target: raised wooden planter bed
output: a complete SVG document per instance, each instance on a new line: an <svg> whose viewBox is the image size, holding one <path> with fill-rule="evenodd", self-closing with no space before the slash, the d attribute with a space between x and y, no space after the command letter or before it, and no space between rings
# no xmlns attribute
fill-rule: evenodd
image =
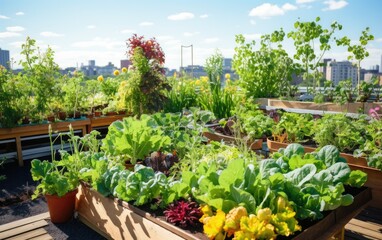
<svg viewBox="0 0 382 240"><path fill-rule="evenodd" d="M103 196L96 191L83 185L79 188L79 193L77 203L77 211L80 220L93 229L108 239L133 239L146 240L152 239L174 240L187 239L192 240L203 239L207 240L208 238L201 233L196 236L160 219L152 216L148 213L141 210L125 202Z"/></svg>
<svg viewBox="0 0 382 240"><path fill-rule="evenodd" d="M19 167L24 165L22 153L22 148L21 137L27 137L31 136L49 134L49 126L51 126L52 131L64 132L69 130L69 125L71 125L74 130L81 130L84 136L87 132L87 127L90 123L90 119L83 119L85 120L66 121L50 123L50 124L29 125L25 125L17 127L11 128L0 128L0 139L10 139L15 138L16 142L17 155Z"/></svg>
<svg viewBox="0 0 382 240"><path fill-rule="evenodd" d="M268 106L271 106L281 108L286 108L305 109L312 110L331 111L336 112L355 113L359 113L360 109L364 111L365 107L365 103L356 102L354 103L347 103L343 105L341 105L334 103L327 103L317 104L313 102L312 102L291 101L272 99L268 99Z"/></svg>
<svg viewBox="0 0 382 240"><path fill-rule="evenodd" d="M95 117L90 119L90 123L87 127L87 132L89 133L91 132L93 128L98 127L108 126L115 121L120 120L127 116L125 115L113 115L109 116L105 116Z"/></svg>
<svg viewBox="0 0 382 240"><path fill-rule="evenodd" d="M365 186L370 188L373 196L369 206L382 209L382 171L374 168L368 167L366 158L362 157L356 159L353 155L344 153L340 153L341 157L345 158L349 166L353 170L360 170L368 174L368 179ZM267 145L270 152L274 152L279 151L277 150L281 148L285 148L289 145L286 143L282 143L274 141L270 139L267 139ZM305 152L312 152L316 150L316 148L304 146Z"/></svg>
<svg viewBox="0 0 382 240"><path fill-rule="evenodd" d="M211 140L220 142L222 140L227 143L236 143L241 140L234 137L225 135L219 133L209 132L203 132L203 136ZM261 150L263 141L262 139L256 139L255 141L251 141L247 143L248 147L250 147L251 150ZM246 141L245 136L243 140Z"/></svg>
<svg viewBox="0 0 382 240"><path fill-rule="evenodd" d="M167 240L186 239L194 240L199 239L209 239L201 233L192 234L174 226L147 213L125 202L110 198L104 197L94 190L84 186L80 186L77 204L77 208L79 219L87 225L109 239L137 239L141 240L148 239L163 239ZM344 226L363 209L371 198L371 193L369 189L365 188L360 190L355 196L354 201L350 206L337 208L335 211L328 212L322 220L314 223L305 223L310 226L297 235L290 239L306 240L311 239L327 239L343 230Z"/></svg>

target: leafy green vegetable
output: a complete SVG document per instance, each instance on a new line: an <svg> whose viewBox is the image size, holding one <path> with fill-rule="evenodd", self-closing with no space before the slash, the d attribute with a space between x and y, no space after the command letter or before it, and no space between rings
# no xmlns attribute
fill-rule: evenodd
<svg viewBox="0 0 382 240"><path fill-rule="evenodd" d="M102 149L108 154L114 156L125 155L129 157L132 164L135 164L138 159L142 160L151 152L160 150L164 146L169 145L171 141L168 136L164 136L163 132L159 128L155 128L155 125L152 119L147 115L142 115L140 120L131 117L125 118L121 121L116 121L109 126L109 131L103 142Z"/></svg>

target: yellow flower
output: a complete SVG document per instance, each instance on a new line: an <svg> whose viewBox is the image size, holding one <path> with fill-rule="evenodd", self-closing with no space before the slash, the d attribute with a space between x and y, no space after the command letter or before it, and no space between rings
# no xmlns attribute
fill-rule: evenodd
<svg viewBox="0 0 382 240"><path fill-rule="evenodd" d="M200 85L200 80L196 80L195 83L196 85Z"/></svg>
<svg viewBox="0 0 382 240"><path fill-rule="evenodd" d="M123 73L127 73L128 69L125 67L123 67L122 70Z"/></svg>
<svg viewBox="0 0 382 240"><path fill-rule="evenodd" d="M234 208L230 210L226 217L224 228L224 229L227 233L228 237L232 236L234 233L240 229L240 219L245 216L247 216L247 209L241 206L240 207Z"/></svg>
<svg viewBox="0 0 382 240"><path fill-rule="evenodd" d="M119 70L115 70L114 73L115 76L118 76L120 74Z"/></svg>
<svg viewBox="0 0 382 240"><path fill-rule="evenodd" d="M230 79L230 75L231 74L227 73L226 72L225 77L227 80Z"/></svg>
<svg viewBox="0 0 382 240"><path fill-rule="evenodd" d="M99 82L103 82L104 81L104 77L101 75L97 77L97 79Z"/></svg>
<svg viewBox="0 0 382 240"><path fill-rule="evenodd" d="M265 208L263 209L259 209L257 213L257 216L260 221L269 221L271 218L272 212L270 208Z"/></svg>
<svg viewBox="0 0 382 240"><path fill-rule="evenodd" d="M120 87L125 87L127 85L127 81L123 81L120 83Z"/></svg>
<svg viewBox="0 0 382 240"><path fill-rule="evenodd" d="M208 77L204 76L203 77L202 75L201 80L203 83L207 83L208 81Z"/></svg>
<svg viewBox="0 0 382 240"><path fill-rule="evenodd" d="M203 216L198 220L202 223L204 223L205 219L214 215L213 214L211 207L208 205L204 205L203 207L202 205L200 209L203 214Z"/></svg>
<svg viewBox="0 0 382 240"><path fill-rule="evenodd" d="M176 78L177 77L177 73L175 72L174 71L173 77Z"/></svg>
<svg viewBox="0 0 382 240"><path fill-rule="evenodd" d="M223 228L225 221L225 214L222 210L218 209L216 215L208 218L206 222L205 220L204 227L203 225L204 232L210 239L214 239L218 235L220 236L223 230Z"/></svg>

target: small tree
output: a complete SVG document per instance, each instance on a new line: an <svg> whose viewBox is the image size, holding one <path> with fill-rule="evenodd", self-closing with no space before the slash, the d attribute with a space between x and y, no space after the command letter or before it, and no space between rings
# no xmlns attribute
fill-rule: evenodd
<svg viewBox="0 0 382 240"><path fill-rule="evenodd" d="M313 90L313 94L317 93L316 92L316 88L319 83L319 81L322 77L320 72L318 70L322 65L321 61L324 55L327 51L331 49L330 41L337 30L341 30L343 26L336 22L332 23L329 29L324 29L319 23L320 19L318 16L315 21L309 22L303 22L297 21L294 25L295 31L288 32L288 37L294 40L294 45L296 49L296 54L294 55L294 59L301 61L304 71L303 78L305 82L309 84L312 83ZM320 52L316 53L316 47L318 46Z"/></svg>
<svg viewBox="0 0 382 240"><path fill-rule="evenodd" d="M348 48L348 52L352 55L348 56L349 61L350 60L355 59L357 62L357 71L358 85L357 87L358 91L358 95L360 95L360 72L361 68L360 66L361 62L364 58L369 56L369 53L366 48L368 42L374 40L374 36L370 34L369 33L370 30L368 26L362 33L360 37L359 38L359 44L351 44L351 40L347 37L346 36L342 38L337 40L337 45L341 46L345 46Z"/></svg>

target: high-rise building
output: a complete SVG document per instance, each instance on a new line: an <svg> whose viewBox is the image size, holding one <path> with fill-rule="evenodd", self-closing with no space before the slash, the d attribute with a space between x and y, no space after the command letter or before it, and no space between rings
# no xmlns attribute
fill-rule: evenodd
<svg viewBox="0 0 382 240"><path fill-rule="evenodd" d="M322 77L325 79L328 79L326 75L328 63L332 61L332 59L326 58L327 59L323 59L323 66L321 67L321 71L323 75Z"/></svg>
<svg viewBox="0 0 382 240"><path fill-rule="evenodd" d="M381 62L379 70L380 73L382 73L382 54L381 56Z"/></svg>
<svg viewBox="0 0 382 240"><path fill-rule="evenodd" d="M4 68L10 69L10 55L8 50L2 50L0 47L0 65L6 67Z"/></svg>
<svg viewBox="0 0 382 240"><path fill-rule="evenodd" d="M231 71L232 67L232 58L224 58L223 61L223 70L230 71Z"/></svg>
<svg viewBox="0 0 382 240"><path fill-rule="evenodd" d="M127 59L123 59L125 60L120 60L121 69L125 67L126 68L128 69L131 64L131 61Z"/></svg>
<svg viewBox="0 0 382 240"><path fill-rule="evenodd" d="M335 60L329 62L326 71L326 76L327 80L331 80L332 81L334 86L337 86L340 81L349 79L353 82L352 83L353 86L357 86L358 82L357 81L357 67L352 63L348 61L336 62Z"/></svg>
<svg viewBox="0 0 382 240"><path fill-rule="evenodd" d="M95 66L95 60L89 60L88 62L88 66L92 68L96 67Z"/></svg>

